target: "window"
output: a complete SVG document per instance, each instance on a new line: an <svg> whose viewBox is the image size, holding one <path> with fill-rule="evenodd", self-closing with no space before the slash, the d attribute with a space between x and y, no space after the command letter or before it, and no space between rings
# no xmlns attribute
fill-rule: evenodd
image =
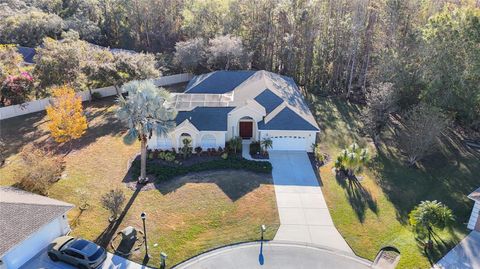
<svg viewBox="0 0 480 269"><path fill-rule="evenodd" d="M84 259L83 255L80 254L69 249L67 249L66 251L65 249L65 254L66 254L72 257L79 259Z"/></svg>
<svg viewBox="0 0 480 269"><path fill-rule="evenodd" d="M104 252L104 250L103 249L99 247L95 253L88 257L88 258L90 261L94 261L98 259Z"/></svg>

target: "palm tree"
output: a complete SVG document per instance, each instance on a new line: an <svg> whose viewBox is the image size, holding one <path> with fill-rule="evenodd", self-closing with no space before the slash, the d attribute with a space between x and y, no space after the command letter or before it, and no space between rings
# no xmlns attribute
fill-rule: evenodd
<svg viewBox="0 0 480 269"><path fill-rule="evenodd" d="M433 201L423 201L412 210L409 214L409 221L412 226L414 226L416 232L422 234L427 233L428 237L428 247L432 247L432 240L433 228L443 229L446 227L450 227L454 219L452 211L445 205L435 200Z"/></svg>
<svg viewBox="0 0 480 269"><path fill-rule="evenodd" d="M368 155L368 151L365 147L364 149L360 148L358 144L352 143L349 147L342 150L340 155L337 158L335 165L335 167L345 171L348 176L352 177L357 172L361 170L363 166L367 164L369 158Z"/></svg>
<svg viewBox="0 0 480 269"><path fill-rule="evenodd" d="M237 153L237 149L239 149L242 145L242 141L241 137L233 137L229 142L229 148L234 151L235 155Z"/></svg>
<svg viewBox="0 0 480 269"><path fill-rule="evenodd" d="M127 144L132 144L138 139L141 143L141 169L139 182L147 182L146 173L147 143L154 131L157 136L166 136L175 126L175 121L176 113L175 109L167 104L170 97L169 92L162 88L157 88L150 79L143 81L134 81L127 83L122 86L122 92L128 92L127 99L119 94L117 102L119 106L117 112L117 116L123 121L127 123L129 129L123 140Z"/></svg>
<svg viewBox="0 0 480 269"><path fill-rule="evenodd" d="M273 143L272 139L267 137L268 138L264 138L261 142L262 147L264 151L265 152L269 151L267 150L273 148Z"/></svg>

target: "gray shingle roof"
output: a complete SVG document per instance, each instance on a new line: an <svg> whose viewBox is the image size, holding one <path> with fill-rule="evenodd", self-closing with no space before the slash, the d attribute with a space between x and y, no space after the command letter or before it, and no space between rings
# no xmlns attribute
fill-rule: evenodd
<svg viewBox="0 0 480 269"><path fill-rule="evenodd" d="M478 188L470 194L468 195L468 199L469 198L475 201L480 203L480 187Z"/></svg>
<svg viewBox="0 0 480 269"><path fill-rule="evenodd" d="M288 107L285 107L267 123L263 121L259 122L258 125L259 130L292 130L313 131L318 131L319 129L311 124Z"/></svg>
<svg viewBox="0 0 480 269"><path fill-rule="evenodd" d="M254 98L257 102L265 108L267 114L268 114L281 104L283 103L283 99L278 96L274 93L268 89L265 89L264 91Z"/></svg>
<svg viewBox="0 0 480 269"><path fill-rule="evenodd" d="M36 51L34 48L19 46L17 47L18 53L20 53L22 55L24 62L29 63L35 63L34 61L34 57L36 53Z"/></svg>
<svg viewBox="0 0 480 269"><path fill-rule="evenodd" d="M221 94L233 91L236 87L242 83L255 73L257 71L216 71L210 73L194 77L189 83L186 88L185 93L200 93L217 94Z"/></svg>
<svg viewBox="0 0 480 269"><path fill-rule="evenodd" d="M200 131L227 131L227 120L228 114L234 107L197 107L190 111L182 111L178 112L176 119L176 124L179 125L187 119Z"/></svg>
<svg viewBox="0 0 480 269"><path fill-rule="evenodd" d="M34 194L9 187L0 187L0 257L12 248L20 243L48 223L64 214L73 207L73 205L46 197Z"/></svg>

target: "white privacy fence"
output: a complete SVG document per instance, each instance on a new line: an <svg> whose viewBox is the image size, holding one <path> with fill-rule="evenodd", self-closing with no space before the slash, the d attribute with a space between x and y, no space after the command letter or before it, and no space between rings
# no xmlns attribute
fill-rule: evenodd
<svg viewBox="0 0 480 269"><path fill-rule="evenodd" d="M9 106L0 108L0 120L6 119L18 116L36 112L45 110L46 106L50 103L50 98L46 98L42 99L28 102L22 104ZM153 80L156 86L165 86L180 83L186 82L190 81L193 76L192 74L185 73L162 77ZM99 88L91 91L100 93L102 97L117 95L114 86ZM86 101L90 99L89 91L77 92L77 95L81 97L82 101Z"/></svg>

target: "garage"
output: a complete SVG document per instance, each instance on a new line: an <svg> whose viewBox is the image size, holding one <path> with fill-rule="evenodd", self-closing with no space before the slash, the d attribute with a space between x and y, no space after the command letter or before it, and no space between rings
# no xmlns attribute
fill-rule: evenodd
<svg viewBox="0 0 480 269"><path fill-rule="evenodd" d="M303 151L308 150L307 139L308 138L304 135L277 135L279 136L274 136L270 137L272 140L272 149L270 150L301 150Z"/></svg>
<svg viewBox="0 0 480 269"><path fill-rule="evenodd" d="M2 233L0 233L0 268L5 269L12 269L20 267L48 245L56 237L64 235L70 231L66 215L73 205L46 197L30 193L11 187L0 187L0 212L3 220L2 227Z"/></svg>
<svg viewBox="0 0 480 269"><path fill-rule="evenodd" d="M215 136L214 136L210 134L205 134L201 139L201 145L202 149L207 150L205 149L212 148L216 148L216 140Z"/></svg>
<svg viewBox="0 0 480 269"><path fill-rule="evenodd" d="M267 138L272 139L272 148L269 150L282 150L299 151L303 151L312 152L312 146L316 141L316 132L308 131L292 131L270 130L260 130L260 140Z"/></svg>

